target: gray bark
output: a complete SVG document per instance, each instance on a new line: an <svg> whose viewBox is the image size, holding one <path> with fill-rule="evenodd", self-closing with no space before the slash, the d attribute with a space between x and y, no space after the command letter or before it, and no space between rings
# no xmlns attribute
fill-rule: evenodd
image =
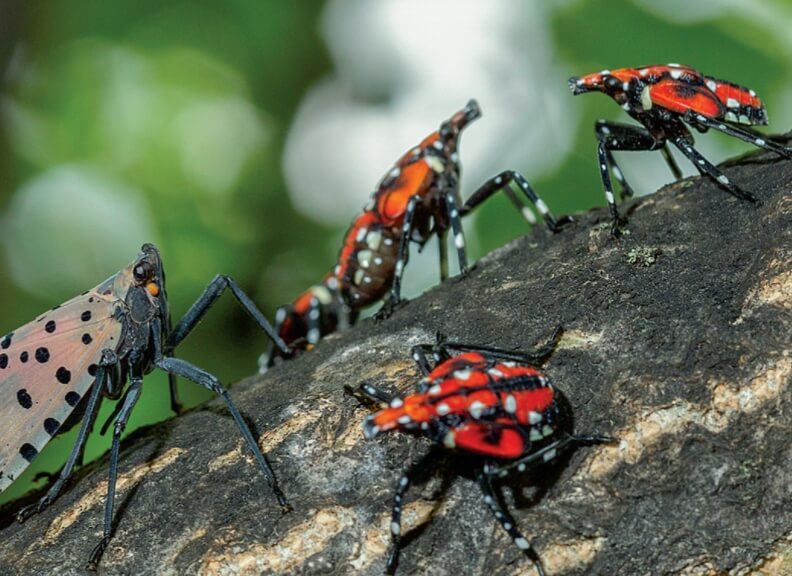
<svg viewBox="0 0 792 576"><path fill-rule="evenodd" d="M224 409L218 402L133 434L123 445L116 533L101 564L102 574L378 574L387 548L392 490L402 468L430 448L427 441L395 433L365 442L359 428L367 410L342 390L364 379L393 390L411 391L419 376L407 352L413 344L432 342L438 330L462 342L528 350L561 323L567 335L544 369L574 408L576 431L609 433L620 438L620 445L581 448L554 467L510 480L503 489L518 525L542 555L548 574L792 574L792 345L792 164L763 153L731 162L727 176L763 199L758 207L734 199L707 179L686 179L631 203L630 234L612 241L604 209L577 216L575 224L554 236L538 229L480 260L467 278L454 278L404 306L382 324L366 320L349 332L328 338L309 354L233 386L232 395L254 426L294 510L282 515ZM489 514L463 459L439 459L436 474L411 490L405 512L400 574L534 574L533 569ZM0 534L0 574L79 574L101 533L107 460L84 468L71 488L49 509L22 525L11 522L6 508Z"/></svg>

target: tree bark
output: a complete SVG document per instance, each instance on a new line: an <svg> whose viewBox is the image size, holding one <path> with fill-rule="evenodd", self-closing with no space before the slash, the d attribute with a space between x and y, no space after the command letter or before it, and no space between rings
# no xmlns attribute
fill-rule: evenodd
<svg viewBox="0 0 792 576"><path fill-rule="evenodd" d="M507 481L503 490L519 527L536 546L550 575L597 574L792 574L792 345L792 164L767 153L734 160L726 169L729 178L762 198L758 207L734 199L708 179L686 179L624 206L630 206L629 235L613 241L605 209L576 216L576 223L554 236L539 228L482 259L466 278L453 278L404 306L381 324L367 319L350 331L326 339L311 352L233 387L232 395L255 429L294 510L282 515L223 406L217 402L129 436L122 451L115 534L100 566L102 574L380 574L388 543L392 492L402 468L429 449L428 441L394 433L366 442L359 427L368 410L342 390L364 379L404 393L413 389L419 375L407 352L413 344L433 342L438 330L456 341L529 350L561 323L567 332L544 370L573 406L577 432L601 432L619 437L618 445L581 448L553 467ZM400 574L534 574L533 569L489 514L462 458L448 455L427 482L412 487L405 510ZM0 574L81 574L89 553L101 536L107 457L81 471L72 487L45 512L18 526L6 508L0 534Z"/></svg>

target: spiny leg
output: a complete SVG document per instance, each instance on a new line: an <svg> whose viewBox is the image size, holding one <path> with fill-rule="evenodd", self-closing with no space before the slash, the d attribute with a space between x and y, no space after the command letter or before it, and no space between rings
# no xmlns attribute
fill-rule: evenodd
<svg viewBox="0 0 792 576"><path fill-rule="evenodd" d="M482 184L468 199L460 212L463 217L468 214L494 194L500 190L506 191L511 183L515 183L543 217L549 229L554 232L558 231L562 225L571 221L568 217L564 217L557 221L546 204L533 189L528 182L520 173L513 170L506 170ZM507 192L505 193L530 223L536 220L527 207L517 200L515 203L516 197Z"/></svg>
<svg viewBox="0 0 792 576"><path fill-rule="evenodd" d="M393 282L390 293L387 299L375 316L375 319L381 320L390 316L395 308L401 300L401 285L404 268L409 256L409 244L413 226L413 219L416 208L421 198L419 195L414 195L409 200L405 212L400 241L398 256L396 261Z"/></svg>
<svg viewBox="0 0 792 576"><path fill-rule="evenodd" d="M273 470L261 452L251 432L227 391L215 376L182 359L170 357L157 357L154 364L167 373L172 373L186 378L203 386L216 394L223 400L234 419L238 428L259 466L283 511L289 511L290 507L283 493L277 483Z"/></svg>
<svg viewBox="0 0 792 576"><path fill-rule="evenodd" d="M110 371L110 367L117 363L117 358L113 350L105 349L102 355L83 419L75 443L65 464L58 478L45 495L37 502L20 509L16 517L19 522L23 522L32 515L42 511L57 498L70 477L77 462L82 460L83 451L93 422L97 414L101 396L110 374L116 373Z"/></svg>
<svg viewBox="0 0 792 576"><path fill-rule="evenodd" d="M390 527L391 537L391 542L388 554L385 571L386 575L393 575L397 569L400 550L399 546L401 537L401 514L405 497L412 481L415 477L420 475L432 468L436 460L437 456L436 450L430 450L415 463L410 466L402 475L399 479L394 495Z"/></svg>
<svg viewBox="0 0 792 576"><path fill-rule="evenodd" d="M707 175L712 178L731 194L736 197L754 203L759 200L752 194L739 188L721 171L702 156L693 146L686 135L680 134L671 139L674 144L694 165L702 174Z"/></svg>
<svg viewBox="0 0 792 576"><path fill-rule="evenodd" d="M762 135L741 129L735 126L731 126L723 122L708 118L700 114L688 113L685 117L686 121L696 126L696 124L717 130L732 137L736 138L787 158L792 158L792 148L783 146L765 138Z"/></svg>
<svg viewBox="0 0 792 576"><path fill-rule="evenodd" d="M131 378L130 385L124 397L123 404L115 423L111 451L107 496L105 505L103 537L91 553L86 569L92 571L96 571L99 562L111 538L113 527L113 515L115 491L117 480L121 435L125 428L131 412L140 396L142 384L142 376Z"/></svg>
<svg viewBox="0 0 792 576"><path fill-rule="evenodd" d="M515 526L515 522L512 516L505 510L501 507L491 484L491 476L481 473L478 478L478 482L484 497L485 502L492 513L501 526L507 533L514 543L533 564L539 576L545 576L540 557L531 544Z"/></svg>
<svg viewBox="0 0 792 576"><path fill-rule="evenodd" d="M216 302L226 289L230 289L235 298L248 314L252 318L257 322L260 327L269 337L285 358L291 356L291 351L253 302L231 277L223 275L217 275L210 283L171 332L166 343L166 349L170 351L176 348L179 344L195 327L207 312Z"/></svg>

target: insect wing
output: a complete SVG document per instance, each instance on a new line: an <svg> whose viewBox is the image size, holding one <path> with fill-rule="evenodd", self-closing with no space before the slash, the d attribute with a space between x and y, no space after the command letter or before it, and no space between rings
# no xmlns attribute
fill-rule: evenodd
<svg viewBox="0 0 792 576"><path fill-rule="evenodd" d="M705 86L693 85L676 79L664 79L659 82L648 87L652 103L677 113L682 114L688 111L692 111L713 119L721 118L725 112L724 106L714 93Z"/></svg>
<svg viewBox="0 0 792 576"><path fill-rule="evenodd" d="M26 468L54 435L92 385L103 348L116 349L122 334L122 322L113 315L118 301L114 296L101 294L98 288L72 299L11 333L0 340L0 408L3 412L0 422L0 492L4 491Z"/></svg>

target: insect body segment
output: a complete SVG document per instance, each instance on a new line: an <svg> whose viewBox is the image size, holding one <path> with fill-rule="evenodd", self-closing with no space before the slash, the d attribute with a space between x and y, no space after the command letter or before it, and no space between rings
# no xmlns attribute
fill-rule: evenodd
<svg viewBox="0 0 792 576"><path fill-rule="evenodd" d="M7 413L0 423L0 490L4 490L22 472L79 406L85 407L77 440L59 476L42 499L18 512L20 522L44 509L58 496L82 455L88 435L98 412L102 398L121 399L114 426L103 537L90 556L88 568L95 569L112 533L113 504L120 452L120 437L142 390L143 377L157 367L173 377L182 376L211 390L223 399L280 505L284 508L288 506L270 468L247 425L225 389L215 376L184 360L172 357L174 350L227 288L270 338L283 356L288 356L290 351L252 302L230 277L217 275L177 325L171 328L163 268L159 253L153 245L147 244L134 262L98 286L44 314L36 320L6 335L0 342L0 398ZM127 379L130 385L121 396Z"/></svg>
<svg viewBox="0 0 792 576"><path fill-rule="evenodd" d="M435 233L439 238L441 281L448 277L447 234L451 231L461 273L467 272L467 257L461 219L495 193L502 190L531 224L537 220L526 204L510 187L514 183L545 220L551 230L556 231L566 220L556 221L547 206L518 172L508 170L487 181L463 205L459 196L461 165L459 161L459 139L464 128L481 115L478 104L473 99L418 145L406 152L380 181L364 211L354 219L347 232L334 269L324 282L334 279L332 304L310 308L300 305L307 292L289 306L283 308L278 320L291 318L288 328L278 322L279 334L290 345L300 339L307 343L313 343L307 332L291 332L294 326L308 327L310 323L304 313L318 310L329 317L314 324L321 338L340 325L339 317L353 323L361 310L381 300L386 300L378 315L386 317L401 300L401 279L408 260L410 242L423 246ZM263 371L274 362L274 354L266 353L260 361Z"/></svg>
<svg viewBox="0 0 792 576"><path fill-rule="evenodd" d="M598 142L598 161L606 197L613 220L613 233L618 236L620 221L609 173L609 168L622 187L622 197L631 195L632 191L610 151L661 150L676 179L682 176L667 147L668 141L683 153L702 174L710 177L734 196L752 202L757 200L752 194L739 188L694 148L694 140L688 125L701 132L713 129L788 158L792 157L792 149L778 144L751 130L739 126L767 125L768 121L766 110L754 91L730 82L704 75L690 67L675 64L611 70L570 78L569 87L575 95L594 91L608 94L633 118L642 124L644 128L600 120L596 124L595 131Z"/></svg>
<svg viewBox="0 0 792 576"><path fill-rule="evenodd" d="M596 434L575 437L571 432L572 419L559 391L554 388L545 375L533 366L548 357L561 337L558 329L548 345L532 356L492 348L468 346L456 343L440 342L435 346L418 346L413 351L413 356L424 374L416 393L404 397L392 395L369 384L361 384L358 391L370 398L389 405L365 419L363 427L365 437L371 439L384 432L399 430L425 435L443 447L479 456L478 481L488 507L515 543L533 563L540 575L544 573L538 554L517 528L507 511L501 509L492 487L493 480L553 461L561 452L576 445L612 442L612 438ZM414 477L438 460L433 450L405 472L398 482L392 511L391 534L392 542L385 573L394 574L398 562L401 512L406 493Z"/></svg>

